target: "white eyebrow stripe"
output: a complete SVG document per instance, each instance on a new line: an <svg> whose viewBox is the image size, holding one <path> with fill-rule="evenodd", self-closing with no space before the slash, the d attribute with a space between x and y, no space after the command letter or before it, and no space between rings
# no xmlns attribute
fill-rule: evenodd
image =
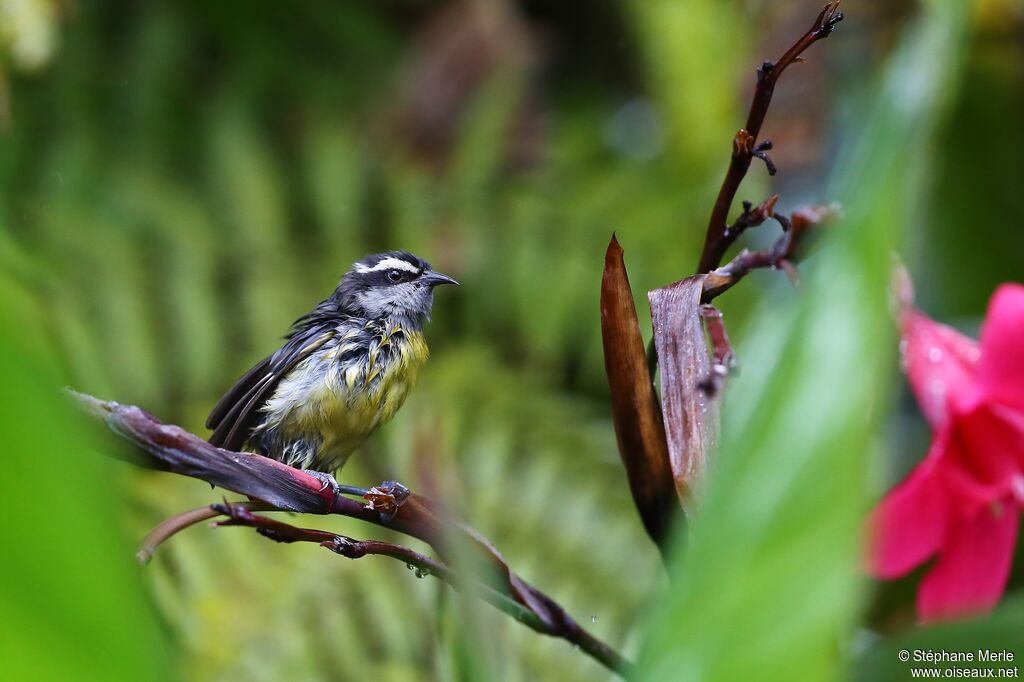
<svg viewBox="0 0 1024 682"><path fill-rule="evenodd" d="M396 258L389 257L383 259L372 267L361 264L355 264L355 270L362 274L372 272L393 269L403 270L412 273L419 274L421 269L404 260Z"/></svg>

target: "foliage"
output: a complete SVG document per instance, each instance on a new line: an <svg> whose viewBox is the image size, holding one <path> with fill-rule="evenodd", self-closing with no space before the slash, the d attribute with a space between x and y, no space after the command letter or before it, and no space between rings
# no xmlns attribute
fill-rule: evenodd
<svg viewBox="0 0 1024 682"><path fill-rule="evenodd" d="M4 377L4 389L17 399L5 398L0 423L7 460L0 488L7 509L1 529L8 548L0 565L0 601L3 605L3 635L0 639L0 655L7 680L62 680L72 670L77 680L168 680L168 661L158 626L131 556L131 546L117 529L119 509L117 465L96 456L94 434L86 430L56 390L57 374L43 349L46 345L38 327L19 308L10 280L0 277L0 299L7 314L0 335L0 370Z"/></svg>

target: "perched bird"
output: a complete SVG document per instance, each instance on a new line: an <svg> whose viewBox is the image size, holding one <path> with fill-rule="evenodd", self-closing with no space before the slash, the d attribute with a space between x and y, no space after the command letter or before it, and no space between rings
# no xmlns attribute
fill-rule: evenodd
<svg viewBox="0 0 1024 682"><path fill-rule="evenodd" d="M405 401L429 352L421 330L431 311L435 286L458 283L452 278L432 270L429 263L407 252L397 251L371 255L356 262L342 278L333 294L295 322L282 347L247 371L221 399L207 418L207 427L214 430L209 442L232 451L246 448L290 465L323 474L324 483L334 483L331 475L381 425L389 420Z"/></svg>

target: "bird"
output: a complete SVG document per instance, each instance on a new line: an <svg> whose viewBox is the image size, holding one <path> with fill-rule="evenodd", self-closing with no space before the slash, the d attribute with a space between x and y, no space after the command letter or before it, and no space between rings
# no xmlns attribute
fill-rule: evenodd
<svg viewBox="0 0 1024 682"><path fill-rule="evenodd" d="M355 450L382 425L390 420L406 400L429 353L422 330L431 315L435 286L458 283L453 277L434 271L428 262L404 250L369 255L353 263L332 294L294 322L281 347L248 370L220 399L207 418L211 444L232 451L248 450L309 472L331 487L338 486L333 477Z"/></svg>

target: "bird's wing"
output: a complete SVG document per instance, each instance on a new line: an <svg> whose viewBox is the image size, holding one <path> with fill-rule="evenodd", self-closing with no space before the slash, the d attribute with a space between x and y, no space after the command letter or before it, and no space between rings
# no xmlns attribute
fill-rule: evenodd
<svg viewBox="0 0 1024 682"><path fill-rule="evenodd" d="M335 337L337 332L332 328L316 325L303 328L299 324L282 347L272 355L259 362L237 381L220 400L209 415L206 426L214 431L208 442L216 446L235 451L241 449L259 418L259 409L272 394L281 379L298 364Z"/></svg>

